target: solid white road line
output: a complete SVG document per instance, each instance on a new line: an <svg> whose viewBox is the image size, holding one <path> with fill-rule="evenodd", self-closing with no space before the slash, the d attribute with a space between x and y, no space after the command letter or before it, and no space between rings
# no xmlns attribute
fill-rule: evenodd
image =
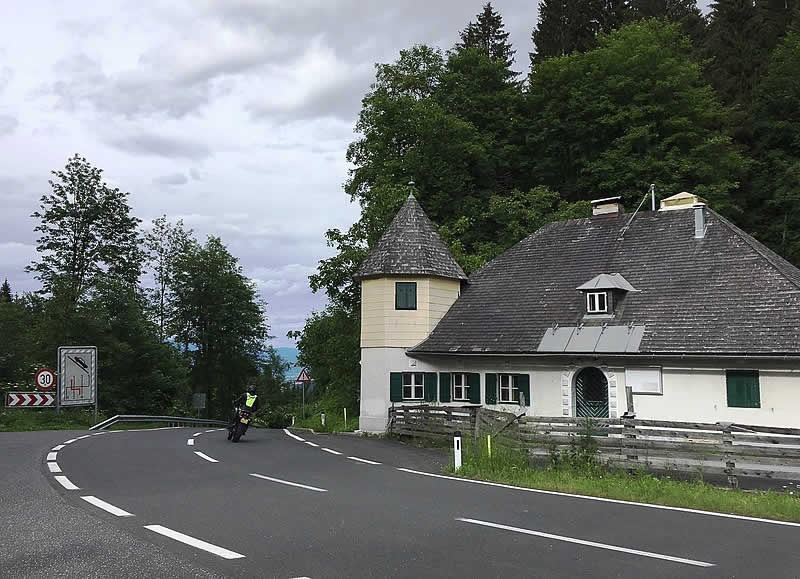
<svg viewBox="0 0 800 579"><path fill-rule="evenodd" d="M201 452L197 451L193 452L198 456L210 462L215 463L219 462L219 461Z"/></svg>
<svg viewBox="0 0 800 579"><path fill-rule="evenodd" d="M322 448L323 451L336 455L340 455L343 453L330 449L326 448Z"/></svg>
<svg viewBox="0 0 800 579"><path fill-rule="evenodd" d="M226 549L170 529L159 525L147 525L144 528L196 548L209 552L225 559L235 559L244 558L244 555Z"/></svg>
<svg viewBox="0 0 800 579"><path fill-rule="evenodd" d="M306 441L302 438L294 434L287 429L283 429L284 433L296 440L303 442L305 442Z"/></svg>
<svg viewBox="0 0 800 579"><path fill-rule="evenodd" d="M193 446L195 441L194 438L191 438L187 440L187 445Z"/></svg>
<svg viewBox="0 0 800 579"><path fill-rule="evenodd" d="M66 490L79 490L79 487L75 486L66 476L58 475L54 477L56 481L60 483Z"/></svg>
<svg viewBox="0 0 800 579"><path fill-rule="evenodd" d="M77 438L76 440L81 440L87 438L91 436L91 434L86 434L88 435L84 435Z"/></svg>
<svg viewBox="0 0 800 579"><path fill-rule="evenodd" d="M456 520L477 525L510 531L560 541L592 547L657 559L686 564L701 567L712 567L716 564L711 563L656 553L590 541L521 528L467 518L456 518Z"/></svg>
<svg viewBox="0 0 800 579"><path fill-rule="evenodd" d="M327 492L327 490L320 488L302 484L284 480L270 477L263 475L255 473L251 473L250 476L266 480L273 482L290 486L297 487L313 491L320 492Z"/></svg>
<svg viewBox="0 0 800 579"><path fill-rule="evenodd" d="M380 465L381 463L353 456L348 456L347 458L355 461L372 465Z"/></svg>
<svg viewBox="0 0 800 579"><path fill-rule="evenodd" d="M76 441L78 439L71 439L66 441L62 444L66 445L70 444Z"/></svg>
<svg viewBox="0 0 800 579"><path fill-rule="evenodd" d="M49 461L56 461L57 459L57 452L49 452L47 455L46 460Z"/></svg>
<svg viewBox="0 0 800 579"><path fill-rule="evenodd" d="M800 523L753 517L694 509L621 500L544 490L471 479L462 478L419 471L399 467L395 467L400 471L418 475L445 479L455 481L503 488L513 490L571 498L581 499L640 507L681 512L724 518L795 527L800 527Z"/></svg>
<svg viewBox="0 0 800 579"><path fill-rule="evenodd" d="M215 429L209 429L211 430L206 430L205 433L209 433L214 432L217 430Z"/></svg>
<svg viewBox="0 0 800 579"><path fill-rule="evenodd" d="M134 516L133 514L123 510L108 503L94 496L82 496L81 498L87 502L113 515L121 517L129 517Z"/></svg>
<svg viewBox="0 0 800 579"><path fill-rule="evenodd" d="M48 462L47 464L50 472L53 473L61 473L62 471L57 462Z"/></svg>
<svg viewBox="0 0 800 579"><path fill-rule="evenodd" d="M315 447L319 447L319 445L315 443L309 441L305 441L304 440L305 444Z"/></svg>
<svg viewBox="0 0 800 579"><path fill-rule="evenodd" d="M62 445L57 445L50 450L54 451L58 451L64 448L66 446Z"/></svg>

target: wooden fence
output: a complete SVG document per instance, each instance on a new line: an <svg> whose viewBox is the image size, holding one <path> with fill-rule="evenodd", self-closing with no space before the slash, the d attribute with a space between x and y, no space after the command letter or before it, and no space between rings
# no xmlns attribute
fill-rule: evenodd
<svg viewBox="0 0 800 579"><path fill-rule="evenodd" d="M724 423L694 423L627 418L605 419L586 419L571 417L542 417L520 416L497 412L476 406L456 407L434 406L408 406L390 408L390 431L399 434L435 438L447 438L460 430L464 436L483 437L492 434L496 443L524 449L534 456L547 456L553 453L576 448L582 437L591 437L597 458L608 465L631 469L673 470L703 474L727 475L729 484L736 486L738 476L759 477L800 480L800 429Z"/></svg>

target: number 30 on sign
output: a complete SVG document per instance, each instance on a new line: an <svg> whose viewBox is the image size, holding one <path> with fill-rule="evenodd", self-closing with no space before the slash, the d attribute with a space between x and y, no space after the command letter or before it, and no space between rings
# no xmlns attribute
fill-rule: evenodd
<svg viewBox="0 0 800 579"><path fill-rule="evenodd" d="M38 371L35 376L35 383L36 387L40 390L50 390L54 388L55 384L55 373L51 370L47 368L43 368Z"/></svg>

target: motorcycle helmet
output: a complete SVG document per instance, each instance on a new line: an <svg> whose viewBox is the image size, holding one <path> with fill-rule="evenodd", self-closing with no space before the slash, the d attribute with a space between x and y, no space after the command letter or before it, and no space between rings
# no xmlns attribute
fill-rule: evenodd
<svg viewBox="0 0 800 579"><path fill-rule="evenodd" d="M256 393L256 385L253 384L248 387L248 393L251 394L251 395Z"/></svg>

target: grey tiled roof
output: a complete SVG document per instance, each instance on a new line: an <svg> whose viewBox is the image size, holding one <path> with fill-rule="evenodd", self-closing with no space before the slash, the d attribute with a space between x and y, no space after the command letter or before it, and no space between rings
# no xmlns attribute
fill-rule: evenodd
<svg viewBox="0 0 800 579"><path fill-rule="evenodd" d="M427 339L411 350L418 352L507 353L535 353L547 329L554 327L598 323L584 320L584 296L574 288L600 273L618 272L640 292L627 294L610 326L632 324L645 327L639 353L800 355L800 271L713 211L705 210L708 227L705 238L695 238L693 209L638 214L622 240L617 234L631 216L599 217L550 223L474 273L459 298Z"/></svg>
<svg viewBox="0 0 800 579"><path fill-rule="evenodd" d="M390 225L362 263L355 277L357 279L387 275L425 275L455 279L466 279L466 275L457 263L438 234L435 227L413 195L410 195Z"/></svg>

